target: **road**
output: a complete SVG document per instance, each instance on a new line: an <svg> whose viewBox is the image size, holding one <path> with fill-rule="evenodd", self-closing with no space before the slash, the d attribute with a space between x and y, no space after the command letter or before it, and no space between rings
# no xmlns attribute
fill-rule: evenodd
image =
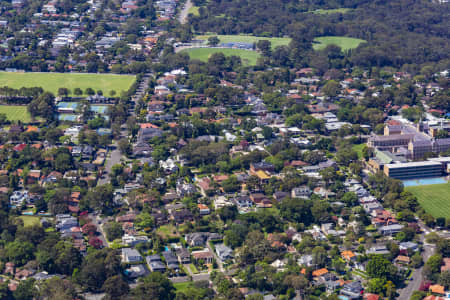
<svg viewBox="0 0 450 300"><path fill-rule="evenodd" d="M113 150L110 152L106 162L104 171L102 177L98 180L98 185L108 184L110 181L109 175L113 166L120 163L122 158L123 157L118 148L118 144L116 140L112 147ZM134 105L132 109L130 109L130 115L135 116L134 106L135 106L138 100L142 99L145 95L146 90L148 86L151 74L145 74L136 91L136 94L132 98L133 103L134 101ZM119 139L123 138L128 136L128 132L125 128L121 132Z"/></svg>
<svg viewBox="0 0 450 300"><path fill-rule="evenodd" d="M100 220L97 216L92 213L88 214L88 215L92 222L97 228L97 232L100 234L97 237L101 240L104 246L106 247L109 245L105 237L105 234L101 225Z"/></svg>
<svg viewBox="0 0 450 300"><path fill-rule="evenodd" d="M404 288L399 291L399 295L396 299L405 300L409 300L411 297L414 291L419 290L420 285L423 279L422 271L423 267L414 270L412 276L413 280L409 281L408 285ZM430 230L420 221L418 223L422 231L421 236L421 240L424 246L423 248L424 250L422 254L423 260L425 264L429 257L433 254L435 250L434 245L426 244L425 241L425 232Z"/></svg>
<svg viewBox="0 0 450 300"><path fill-rule="evenodd" d="M191 1L192 0L187 0L187 1L184 6L179 15L178 19L181 24L185 24L187 21L188 16L189 12L190 9L193 5Z"/></svg>
<svg viewBox="0 0 450 300"><path fill-rule="evenodd" d="M101 185L109 183L110 181L109 175L111 171L113 165L120 163L122 156L118 148L118 145L116 141L113 145L113 150L110 152L106 162L104 171L102 177L98 180L98 185Z"/></svg>

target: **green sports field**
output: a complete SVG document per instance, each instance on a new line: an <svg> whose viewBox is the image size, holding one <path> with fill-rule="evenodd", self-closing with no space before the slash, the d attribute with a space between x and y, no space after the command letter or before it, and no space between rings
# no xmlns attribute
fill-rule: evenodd
<svg viewBox="0 0 450 300"><path fill-rule="evenodd" d="M327 46L333 44L339 46L344 51L345 51L356 48L362 43L366 42L365 40L354 38L347 37L329 36L325 36L323 37L318 37L314 39L313 49L316 50L321 50L325 48Z"/></svg>
<svg viewBox="0 0 450 300"><path fill-rule="evenodd" d="M8 120L11 121L16 121L20 120L23 123L27 123L31 122L31 116L27 109L27 106L4 105L3 105L0 105L0 113L2 113L6 115Z"/></svg>
<svg viewBox="0 0 450 300"><path fill-rule="evenodd" d="M200 35L196 36L196 39L207 40L208 40L209 37L216 36L218 37L221 43L239 42L246 43L256 43L260 40L268 40L271 42L272 48L279 46L287 45L291 42L291 38L265 37L261 37L246 35L219 35L209 34L207 35Z"/></svg>
<svg viewBox="0 0 450 300"><path fill-rule="evenodd" d="M410 192L417 197L419 202L426 212L430 213L435 217L444 217L448 218L450 215L450 183L446 183L442 184L426 185L418 186L414 186L406 187L405 190Z"/></svg>
<svg viewBox="0 0 450 300"><path fill-rule="evenodd" d="M91 88L95 90L102 90L104 95L109 95L110 90L116 90L116 95L120 95L121 91L125 91L128 90L135 80L135 75L96 74L78 73L24 73L0 72L0 86L7 86L18 89L22 87L41 87L45 90L57 94L58 89L62 87L70 89L72 93L75 88L80 88L84 92L87 88Z"/></svg>
<svg viewBox="0 0 450 300"><path fill-rule="evenodd" d="M256 65L257 60L260 55L258 52L254 51L238 49L224 48L193 48L187 49L181 51L188 54L191 59L197 59L206 62L210 56L214 53L222 52L226 56L237 56L241 57L243 65L249 66Z"/></svg>

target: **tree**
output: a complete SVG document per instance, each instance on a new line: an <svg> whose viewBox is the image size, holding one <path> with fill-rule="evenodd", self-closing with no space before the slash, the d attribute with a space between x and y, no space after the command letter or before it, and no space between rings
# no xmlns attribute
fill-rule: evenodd
<svg viewBox="0 0 450 300"><path fill-rule="evenodd" d="M86 87L85 94L92 96L90 95L95 95L95 91L91 88L87 88Z"/></svg>
<svg viewBox="0 0 450 300"><path fill-rule="evenodd" d="M123 280L122 276L118 275L110 277L103 283L102 289L107 295L107 299L111 299L112 300L117 299L121 299L121 297L128 294L130 289L128 284L127 282Z"/></svg>
<svg viewBox="0 0 450 300"><path fill-rule="evenodd" d="M135 223L138 228L143 229L149 229L153 228L154 224L154 220L152 216L148 213L147 212L143 212L136 216L136 218Z"/></svg>
<svg viewBox="0 0 450 300"><path fill-rule="evenodd" d="M115 276L121 272L120 261L116 251L106 248L100 250L95 250L89 251L87 255L84 260L79 272L76 274L75 279L78 283L82 284L88 291L97 291L101 289L106 280L110 277Z"/></svg>
<svg viewBox="0 0 450 300"><path fill-rule="evenodd" d="M208 38L208 44L213 47L217 46L218 45L220 41L218 37L216 36L212 36Z"/></svg>
<svg viewBox="0 0 450 300"><path fill-rule="evenodd" d="M144 278L140 279L139 283L136 288L132 290L131 294L131 298L135 300L153 299L164 300L171 300L175 298L175 290L171 281L164 275L158 272L153 272L148 276Z"/></svg>
<svg viewBox="0 0 450 300"><path fill-rule="evenodd" d="M371 293L380 294L384 294L385 290L385 288L386 280L381 278L374 278L369 280L368 291Z"/></svg>
<svg viewBox="0 0 450 300"><path fill-rule="evenodd" d="M311 209L311 201L303 199L298 199L288 198L283 200L283 201L280 205L280 216L290 221L299 222L304 223L307 227L313 220Z"/></svg>
<svg viewBox="0 0 450 300"><path fill-rule="evenodd" d="M104 227L107 239L110 241L112 241L116 239L121 238L123 234L123 230L121 224L116 222L108 222Z"/></svg>
<svg viewBox="0 0 450 300"><path fill-rule="evenodd" d="M74 94L77 96L81 96L83 93L81 89L77 87L77 88L74 89Z"/></svg>
<svg viewBox="0 0 450 300"><path fill-rule="evenodd" d="M327 258L327 253L326 251L323 247L317 246L312 251L313 260L313 264L318 268L324 267L327 262L328 256Z"/></svg>
<svg viewBox="0 0 450 300"><path fill-rule="evenodd" d="M67 97L70 93L70 90L67 88L61 87L63 88L59 88L58 91L58 96L63 96Z"/></svg>
<svg viewBox="0 0 450 300"><path fill-rule="evenodd" d="M33 99L28 106L28 110L32 116L40 116L45 118L48 120L52 120L54 116L55 108L54 96L52 93L46 92Z"/></svg>
<svg viewBox="0 0 450 300"><path fill-rule="evenodd" d="M442 263L442 256L439 254L435 254L431 256L430 256L425 265L423 269L423 274L429 279L433 281L437 281L440 270Z"/></svg>
<svg viewBox="0 0 450 300"><path fill-rule="evenodd" d="M113 206L113 187L109 184L104 184L106 185L101 185L96 187L88 192L86 196L89 206L95 209L99 209L103 211L107 211L109 209Z"/></svg>
<svg viewBox="0 0 450 300"><path fill-rule="evenodd" d="M261 52L264 56L270 56L271 50L271 42L268 40L259 40L256 44L256 46Z"/></svg>
<svg viewBox="0 0 450 300"><path fill-rule="evenodd" d="M450 270L445 270L447 271L442 272L439 277L439 283L444 286L446 290L450 287Z"/></svg>
<svg viewBox="0 0 450 300"><path fill-rule="evenodd" d="M329 80L323 87L322 89L323 93L329 97L334 97L339 93L340 89L339 83L333 80Z"/></svg>
<svg viewBox="0 0 450 300"><path fill-rule="evenodd" d="M123 138L119 140L118 145L120 152L125 155L131 155L132 153L132 147L130 142L125 138Z"/></svg>
<svg viewBox="0 0 450 300"><path fill-rule="evenodd" d="M395 276L395 268L390 261L379 255L376 255L372 256L367 265L366 270L368 274L371 278L384 278L384 279L393 277L394 274Z"/></svg>
<svg viewBox="0 0 450 300"><path fill-rule="evenodd" d="M411 258L411 266L415 268L418 268L422 266L423 262L423 260L421 254L419 252L415 252L413 256Z"/></svg>
<svg viewBox="0 0 450 300"><path fill-rule="evenodd" d="M23 265L33 258L34 247L31 243L27 241L23 242L17 241L13 241L15 242L8 243L5 248L5 256L6 256L8 260L13 262L17 265Z"/></svg>
<svg viewBox="0 0 450 300"><path fill-rule="evenodd" d="M42 298L49 299L71 300L76 298L77 294L73 285L69 280L59 278L59 277L55 276L47 280L39 285L39 294Z"/></svg>
<svg viewBox="0 0 450 300"><path fill-rule="evenodd" d="M20 282L16 289L13 293L14 299L19 300L32 300L37 292L36 288L35 287L35 279L31 278Z"/></svg>

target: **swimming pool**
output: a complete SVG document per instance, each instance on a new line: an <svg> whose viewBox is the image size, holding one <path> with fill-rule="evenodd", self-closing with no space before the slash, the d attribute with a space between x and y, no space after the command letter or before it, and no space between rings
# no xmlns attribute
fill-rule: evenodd
<svg viewBox="0 0 450 300"><path fill-rule="evenodd" d="M432 178L422 179L408 180L404 180L403 183L404 187L413 186L427 185L440 184L447 183L447 180L445 178L441 177L439 178Z"/></svg>

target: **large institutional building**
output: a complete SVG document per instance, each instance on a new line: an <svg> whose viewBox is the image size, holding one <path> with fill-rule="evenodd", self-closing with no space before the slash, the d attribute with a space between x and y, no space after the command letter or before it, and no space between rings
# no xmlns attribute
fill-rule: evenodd
<svg viewBox="0 0 450 300"><path fill-rule="evenodd" d="M374 171L382 171L389 177L400 179L408 179L432 177L438 177L448 173L448 169L450 158L446 157L436 158L431 158L426 161L419 161L430 156L436 156L450 150L450 138L437 139L436 135L439 130L447 130L450 126L446 125L435 126L431 127L426 124L421 122L415 126L401 124L400 122L394 121L386 125L384 129L384 135L376 136L371 136L368 140L367 145L374 149L374 157L369 160L368 165Z"/></svg>

